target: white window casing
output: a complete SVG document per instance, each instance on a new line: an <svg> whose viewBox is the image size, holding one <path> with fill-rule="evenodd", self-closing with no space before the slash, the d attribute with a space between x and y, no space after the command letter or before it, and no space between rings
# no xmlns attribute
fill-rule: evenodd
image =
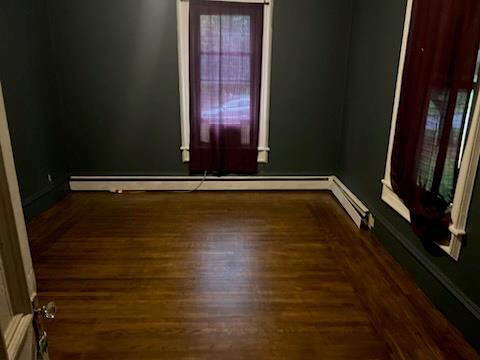
<svg viewBox="0 0 480 360"><path fill-rule="evenodd" d="M407 48L413 2L412 0L408 0L406 10L403 32L401 49L396 84L394 103L392 115L391 125L385 172L384 178L382 181L383 185L382 192L382 199L388 204L410 223L410 210L404 205L402 201L392 189L391 180L391 158L393 151L394 140L400 99L404 68Z"/></svg>
<svg viewBox="0 0 480 360"><path fill-rule="evenodd" d="M189 0L177 0L177 25L179 80L180 102L181 134L181 146L182 162L189 162L190 158L190 85L189 62ZM261 79L259 121L258 148L257 146L258 154L257 161L260 163L268 163L269 143L269 121L270 99L271 65L272 29L273 5L273 0L227 0L231 2L255 3L264 4ZM212 1L227 1L225 0L209 0Z"/></svg>
<svg viewBox="0 0 480 360"><path fill-rule="evenodd" d="M189 162L190 130L190 124L189 119L190 115L189 68L189 2L185 1L177 0L177 26L179 79L180 101L181 134L181 146L180 148L183 162Z"/></svg>
<svg viewBox="0 0 480 360"><path fill-rule="evenodd" d="M467 219L480 155L480 96L477 96L473 114L470 124L470 128L464 150L455 190L451 216L452 223L449 228L451 235L450 241L448 245L438 245L454 259L458 261L462 243L462 239L466 232ZM411 223L410 212L403 202L394 191L391 184L391 160L393 149L398 111L401 93L402 81L408 42L413 3L414 0L408 0L406 10L400 57L397 76L394 104L393 108L389 141L384 179L382 181L382 200L395 210L407 221Z"/></svg>

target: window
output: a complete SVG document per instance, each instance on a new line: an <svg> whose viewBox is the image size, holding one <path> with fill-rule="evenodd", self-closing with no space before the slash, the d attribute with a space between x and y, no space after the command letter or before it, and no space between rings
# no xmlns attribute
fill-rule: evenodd
<svg viewBox="0 0 480 360"><path fill-rule="evenodd" d="M480 4L475 0L442 1L434 0L408 0L401 54L398 74L385 176L383 182L382 199L409 221L421 238L434 241L453 258L458 259L462 237L465 233L466 221L480 152L479 129L479 98L477 94L479 63L480 21Z"/></svg>
<svg viewBox="0 0 480 360"><path fill-rule="evenodd" d="M271 29L273 2L261 0L233 0L229 1L211 0L177 0L177 12L179 48L179 69L181 104L182 158L184 162L190 162L191 170L211 170L212 163L216 158L214 152L222 148L221 160L227 171L236 168L245 169L245 159L250 157L249 166L268 162L268 133L271 37Z"/></svg>

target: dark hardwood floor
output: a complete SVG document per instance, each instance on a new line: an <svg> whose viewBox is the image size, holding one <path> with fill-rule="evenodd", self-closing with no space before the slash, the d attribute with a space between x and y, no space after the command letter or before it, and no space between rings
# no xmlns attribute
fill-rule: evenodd
<svg viewBox="0 0 480 360"><path fill-rule="evenodd" d="M118 195L106 193L73 193L53 208L33 220L28 227L41 301L56 300L59 309L56 321L47 323L51 359L384 359L477 359L478 355L455 328L439 313L406 273L368 231L358 231L331 194L319 192L197 192L193 193L129 193Z"/></svg>

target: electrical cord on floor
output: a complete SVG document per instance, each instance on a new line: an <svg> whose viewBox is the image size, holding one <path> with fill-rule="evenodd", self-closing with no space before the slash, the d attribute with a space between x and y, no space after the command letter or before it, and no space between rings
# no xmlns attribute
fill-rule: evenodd
<svg viewBox="0 0 480 360"><path fill-rule="evenodd" d="M180 190L174 191L172 192L181 193L191 193L196 191L203 185L206 180L207 174L207 170L205 170L204 173L203 177L201 181L194 189L188 190Z"/></svg>
<svg viewBox="0 0 480 360"><path fill-rule="evenodd" d="M194 189L188 190L172 190L172 192L179 193L189 193L197 191L204 183L206 180L207 174L207 170L205 170L203 176L203 177L200 182ZM141 190L136 190L130 191L128 190L126 191L122 189L113 189L109 190L111 193L120 194L134 194L143 193L147 191Z"/></svg>
<svg viewBox="0 0 480 360"><path fill-rule="evenodd" d="M114 189L110 189L109 191L110 193L119 194L135 194L144 193L147 191L143 190L132 190Z"/></svg>

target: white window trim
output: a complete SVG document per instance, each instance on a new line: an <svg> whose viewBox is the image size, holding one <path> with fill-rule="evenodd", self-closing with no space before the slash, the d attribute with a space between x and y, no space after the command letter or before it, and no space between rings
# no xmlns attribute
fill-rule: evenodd
<svg viewBox="0 0 480 360"><path fill-rule="evenodd" d="M273 5L274 0L231 0L227 0L231 2L252 3L259 3L263 4L267 3L264 8L261 81L259 118L258 151L257 161L260 163L268 163L269 143L269 121L270 99L271 67L272 29ZM181 146L182 162L189 162L190 158L190 98L189 67L189 0L177 0L177 15L178 49L180 104L181 130ZM228 1L226 0L210 0L213 1Z"/></svg>
<svg viewBox="0 0 480 360"><path fill-rule="evenodd" d="M467 219L480 155L480 96L477 97L470 126L469 133L465 147L457 181L451 214L452 222L449 228L451 233L451 237L449 245L437 245L457 261L458 261L462 244L462 239L466 232ZM414 0L408 0L406 10L400 58L397 76L395 96L392 117L388 150L384 179L383 178L382 200L385 202L409 222L411 221L409 209L405 206L403 202L392 189L391 180L391 162L401 90L403 73L407 47L413 3Z"/></svg>

